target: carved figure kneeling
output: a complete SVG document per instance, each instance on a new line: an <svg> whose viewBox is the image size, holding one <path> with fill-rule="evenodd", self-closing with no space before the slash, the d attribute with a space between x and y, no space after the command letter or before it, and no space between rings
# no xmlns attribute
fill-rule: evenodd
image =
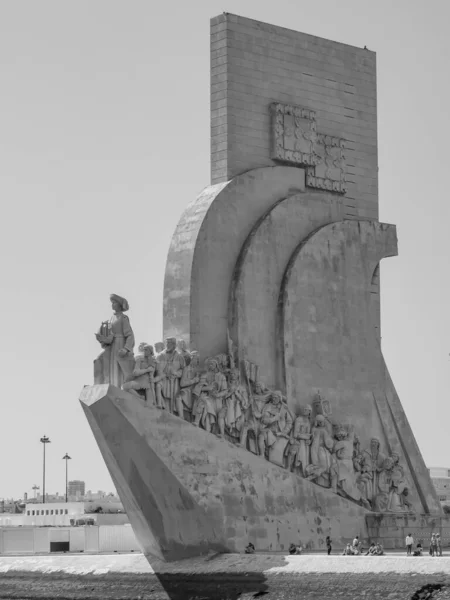
<svg viewBox="0 0 450 600"><path fill-rule="evenodd" d="M152 346L146 343L141 343L138 348L139 354L136 355L134 368L131 376L127 378L128 380L122 385L122 389L140 398L143 397L138 392L143 390L145 399L149 405L155 405L154 375L157 365L154 355L154 351Z"/></svg>

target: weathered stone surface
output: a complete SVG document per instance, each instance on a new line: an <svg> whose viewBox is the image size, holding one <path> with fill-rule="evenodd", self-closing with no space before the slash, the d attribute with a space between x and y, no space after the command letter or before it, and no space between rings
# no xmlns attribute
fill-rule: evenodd
<svg viewBox="0 0 450 600"><path fill-rule="evenodd" d="M178 417L145 405L132 395L107 386L85 387L80 399L144 553L150 557L170 560L196 554L208 549L242 551L250 540L260 550L286 551L290 543L301 541L304 546L317 549L325 547L325 538L328 534L339 544L343 544L357 533L362 537L367 537L364 518L368 511L269 462L191 425Z"/></svg>
<svg viewBox="0 0 450 600"><path fill-rule="evenodd" d="M241 354L261 366L265 383L270 387L284 387L283 368L280 362L282 357L278 341L282 339L279 334L277 318L280 289L285 267L299 242L321 226L342 219L344 214L342 201L331 194L309 193L300 193L278 201L259 219L245 241L235 267L231 286L229 325L230 333Z"/></svg>
<svg viewBox="0 0 450 600"><path fill-rule="evenodd" d="M274 165L272 117L269 106L273 103L296 105L315 113L318 132L343 139L345 143L346 181L347 192L344 199L346 218L378 218L378 184L376 102L376 53L369 50L340 43L228 13L223 13L211 21L211 180L213 184L226 181L249 170Z"/></svg>
<svg viewBox="0 0 450 600"><path fill-rule="evenodd" d="M227 551L221 533L222 523L206 514L160 457L142 436L135 423L140 419L144 420L148 427L152 422L143 401L112 386L98 385L83 389L80 399L99 446L144 554L164 560L172 560L200 554L206 554L210 551ZM124 414L121 409L122 403L132 407L131 414ZM126 416L134 416L131 420ZM155 409L155 414L161 414Z"/></svg>
<svg viewBox="0 0 450 600"><path fill-rule="evenodd" d="M174 336L185 339L192 348L199 351L201 358L221 352L228 325L228 301L232 276L242 246L258 219L278 201L305 190L304 171L293 167L272 167L250 171L226 183L208 187L187 207L178 224L172 239L167 260L164 287L164 337Z"/></svg>
<svg viewBox="0 0 450 600"><path fill-rule="evenodd" d="M384 547L388 549L393 548L405 548L405 536L411 533L414 538L415 544L421 541L425 553L428 552L429 545L432 533L437 533L440 535L443 548L450 546L450 519L448 515L440 514L436 512L435 514L421 514L389 515L385 514L373 515L367 515L366 520L369 538L380 540Z"/></svg>

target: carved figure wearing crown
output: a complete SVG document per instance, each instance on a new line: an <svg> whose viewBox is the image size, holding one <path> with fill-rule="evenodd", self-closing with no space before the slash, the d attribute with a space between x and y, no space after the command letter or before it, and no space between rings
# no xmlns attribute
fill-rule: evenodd
<svg viewBox="0 0 450 600"><path fill-rule="evenodd" d="M155 405L155 392L154 375L157 367L157 363L152 346L146 343L140 343L138 349L138 353L135 358L134 368L132 374L121 388L141 398L139 391L143 391L145 395L145 399L149 405Z"/></svg>
<svg viewBox="0 0 450 600"><path fill-rule="evenodd" d="M164 351L159 354L157 358L158 368L158 380L155 387L157 406L165 409L167 401L170 412L173 413L175 406L175 399L180 389L180 381L185 363L183 356L176 350L176 339L172 337L166 339L166 346Z"/></svg>
<svg viewBox="0 0 450 600"><path fill-rule="evenodd" d="M312 410L311 405L306 405L301 408L301 414L295 419L293 429L284 453L285 459L285 466L292 471L297 472L304 477L306 476L306 468L310 463L311 429L311 425L310 421Z"/></svg>
<svg viewBox="0 0 450 600"><path fill-rule="evenodd" d="M94 384L110 384L120 388L124 382L132 373L134 366L134 357L133 352L135 341L133 333L128 316L123 313L129 310L129 305L126 299L115 294L111 294L110 299L113 312L113 316L107 321L103 322L98 331L95 335L103 350L94 362Z"/></svg>
<svg viewBox="0 0 450 600"><path fill-rule="evenodd" d="M264 407L261 418L261 427L258 439L259 452L261 456L266 456L268 449L272 447L280 437L288 439L293 423L293 419L287 407L283 402L283 397L281 391L272 392L268 401Z"/></svg>

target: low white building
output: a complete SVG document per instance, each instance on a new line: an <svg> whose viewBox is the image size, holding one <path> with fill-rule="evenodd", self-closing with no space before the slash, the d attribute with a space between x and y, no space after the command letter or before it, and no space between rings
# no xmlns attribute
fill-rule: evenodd
<svg viewBox="0 0 450 600"><path fill-rule="evenodd" d="M85 518L85 504L82 502L52 502L50 503L27 503L25 508L23 525L28 526L66 526L75 525L76 521Z"/></svg>

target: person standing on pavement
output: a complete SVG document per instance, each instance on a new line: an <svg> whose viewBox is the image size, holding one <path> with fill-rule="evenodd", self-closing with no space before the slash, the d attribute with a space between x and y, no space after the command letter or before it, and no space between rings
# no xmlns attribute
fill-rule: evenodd
<svg viewBox="0 0 450 600"><path fill-rule="evenodd" d="M436 534L434 533L432 533L430 544L430 548L429 552L432 557L433 555L433 557L437 555L437 547Z"/></svg>
<svg viewBox="0 0 450 600"><path fill-rule="evenodd" d="M405 541L406 548L407 554L407 555L411 555L412 551L412 548L414 543L414 539L411 533L410 533L406 536Z"/></svg>
<svg viewBox="0 0 450 600"><path fill-rule="evenodd" d="M332 544L330 536L327 536L326 538L327 554L330 555L331 553L332 548Z"/></svg>
<svg viewBox="0 0 450 600"><path fill-rule="evenodd" d="M441 541L440 534L436 534L436 551L437 555L442 557L442 545Z"/></svg>

